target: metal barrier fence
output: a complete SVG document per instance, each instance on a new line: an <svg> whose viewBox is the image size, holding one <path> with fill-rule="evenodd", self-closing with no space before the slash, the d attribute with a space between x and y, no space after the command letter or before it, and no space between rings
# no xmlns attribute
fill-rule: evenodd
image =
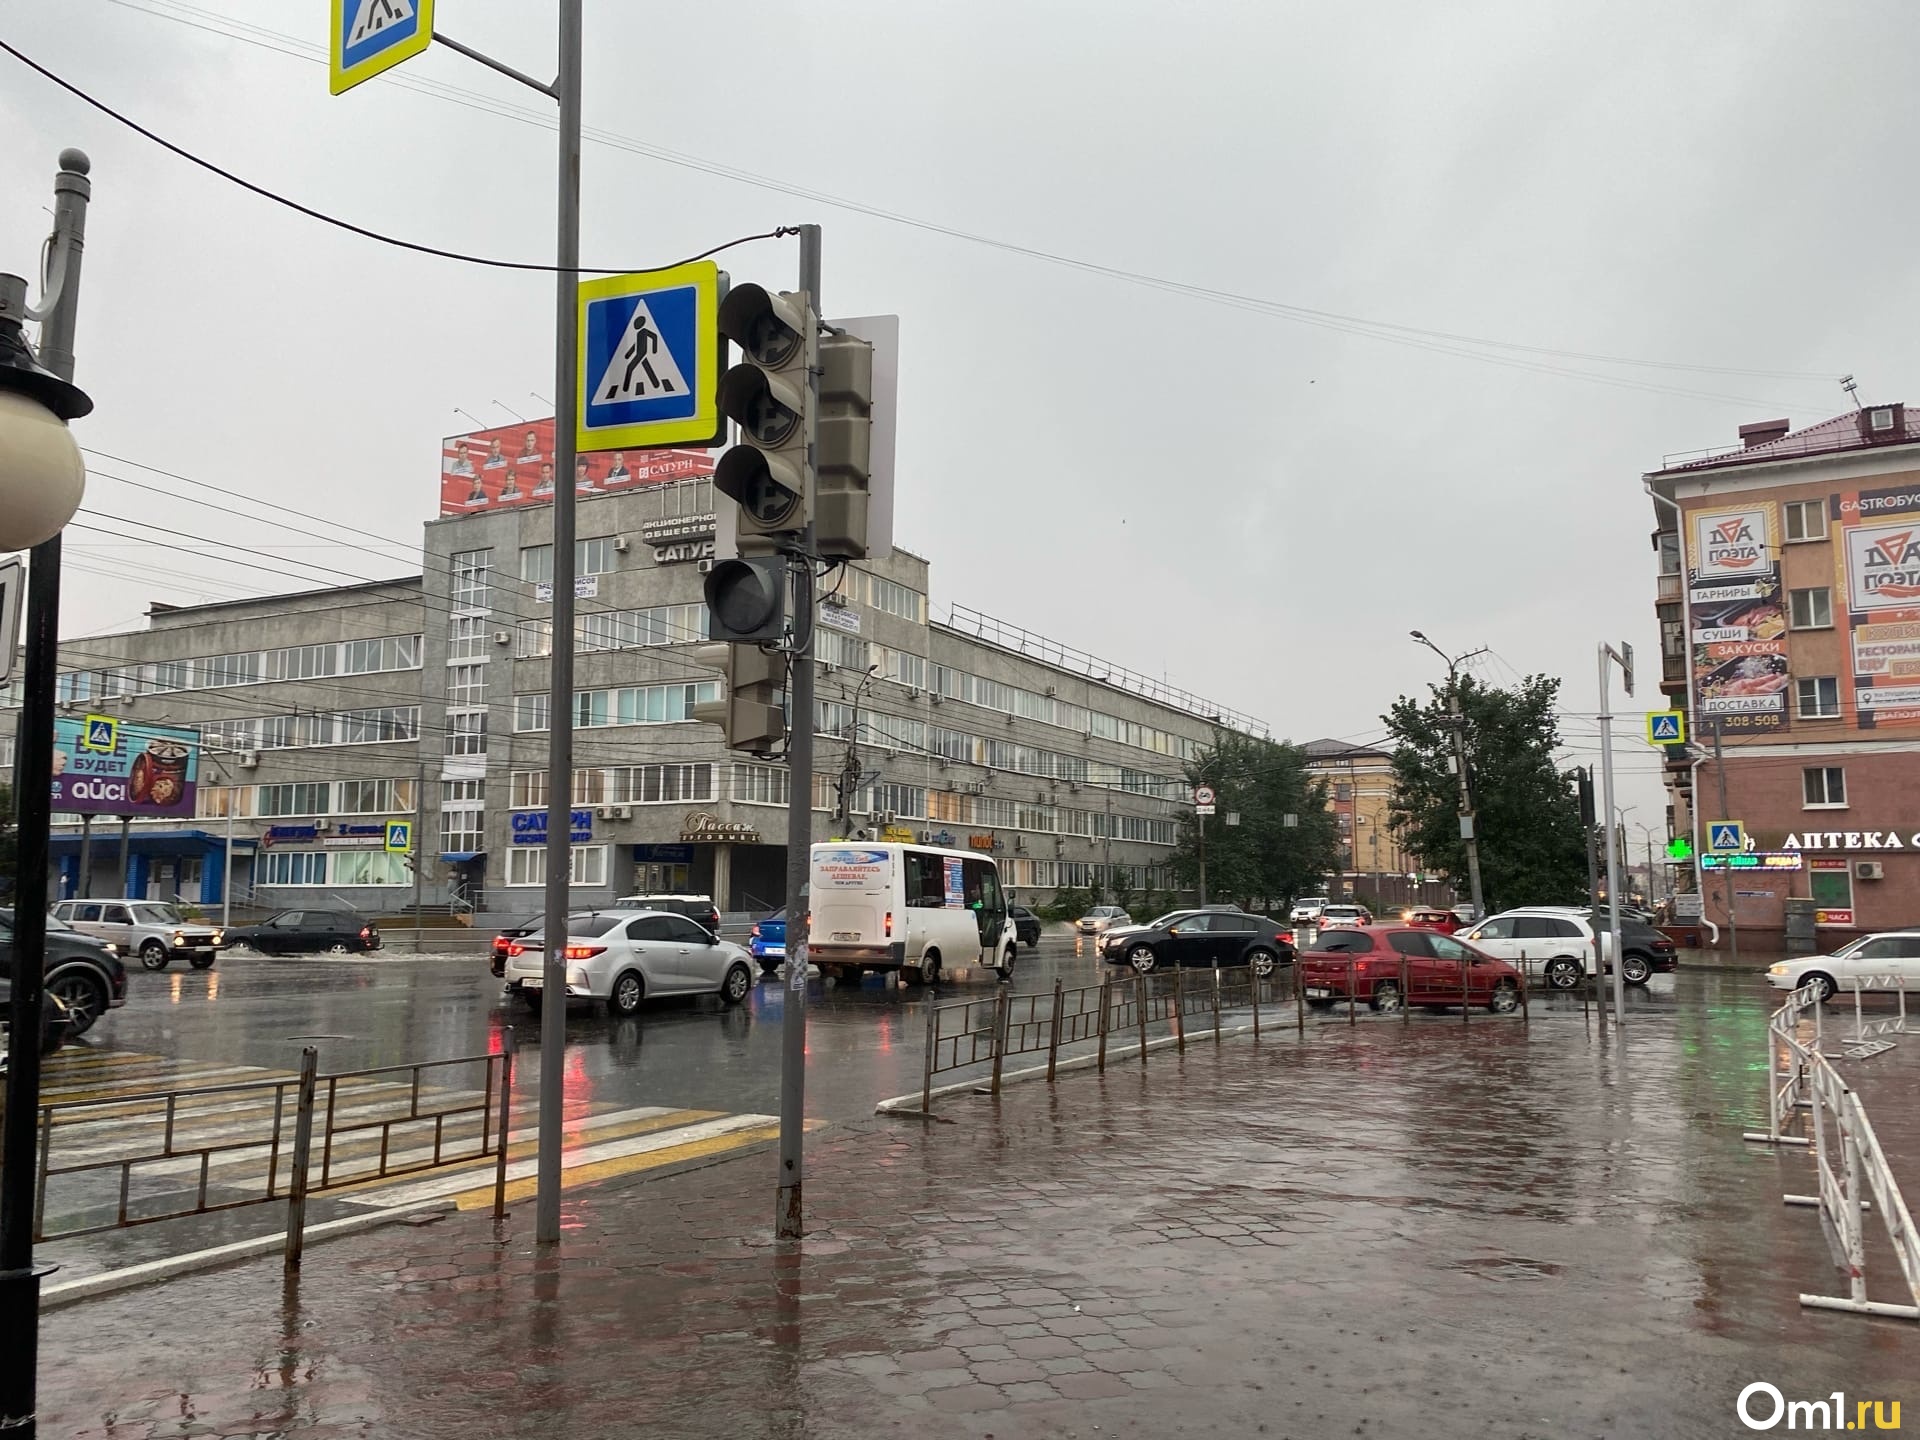
<svg viewBox="0 0 1920 1440"><path fill-rule="evenodd" d="M149 1093L42 1103L39 1110L34 1228L37 1243L282 1201L288 1205L285 1259L289 1268L300 1264L307 1200L354 1187L488 1158L495 1158L495 1216L504 1214L514 1060L513 1032L507 1031L499 1053L319 1075L317 1049L305 1048L298 1076ZM118 1177L112 1220L92 1219L99 1207L81 1210L81 1222L50 1228L47 1222L48 1183L90 1176ZM480 1067L483 1078L479 1091L449 1091L425 1084L424 1076L450 1074L458 1067ZM478 1132L449 1138L448 1125L460 1122ZM136 1199L136 1181L161 1192Z"/></svg>
<svg viewBox="0 0 1920 1440"><path fill-rule="evenodd" d="M1835 1241L1849 1285L1846 1296L1799 1295L1802 1306L1920 1321L1920 1235L1861 1101L1822 1052L1821 998L1812 986L1795 991L1769 1021L1769 1133L1748 1132L1744 1139L1808 1146L1815 1164L1816 1194L1783 1196L1786 1204L1818 1208ZM1868 1299L1866 1284L1866 1237L1863 1216L1870 1208L1881 1217L1912 1303L1890 1303ZM1805 1108L1809 1134L1804 1139L1779 1133ZM1813 1018L1811 1038L1804 1021L1810 1012Z"/></svg>
<svg viewBox="0 0 1920 1440"><path fill-rule="evenodd" d="M1908 977L1902 975L1862 976L1854 985L1854 1034L1847 1039L1850 1046L1868 1048L1858 1054L1851 1049L1847 1052L1850 1058L1865 1058L1892 1046L1884 1037L1888 1035L1904 1035L1909 1034L1907 1000ZM1867 991L1893 991L1897 996L1898 1006L1897 1015L1868 1020L1863 1017L1862 998Z"/></svg>

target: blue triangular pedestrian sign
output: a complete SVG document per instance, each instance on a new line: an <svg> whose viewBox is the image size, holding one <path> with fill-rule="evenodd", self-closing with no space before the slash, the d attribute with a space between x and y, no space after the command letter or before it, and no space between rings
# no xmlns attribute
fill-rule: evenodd
<svg viewBox="0 0 1920 1440"><path fill-rule="evenodd" d="M1683 738L1679 712L1654 713L1649 718L1649 738L1655 743L1669 744L1680 742Z"/></svg>
<svg viewBox="0 0 1920 1440"><path fill-rule="evenodd" d="M1715 853L1739 853L1745 849L1744 824L1736 821L1711 822L1709 829L1708 849Z"/></svg>

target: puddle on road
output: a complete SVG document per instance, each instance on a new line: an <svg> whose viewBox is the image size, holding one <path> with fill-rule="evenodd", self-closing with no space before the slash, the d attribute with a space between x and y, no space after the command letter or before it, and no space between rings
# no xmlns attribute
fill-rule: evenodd
<svg viewBox="0 0 1920 1440"><path fill-rule="evenodd" d="M1441 1262L1446 1266L1491 1281L1501 1282L1516 1280L1542 1280L1563 1274L1565 1269L1562 1265L1515 1256L1494 1256Z"/></svg>

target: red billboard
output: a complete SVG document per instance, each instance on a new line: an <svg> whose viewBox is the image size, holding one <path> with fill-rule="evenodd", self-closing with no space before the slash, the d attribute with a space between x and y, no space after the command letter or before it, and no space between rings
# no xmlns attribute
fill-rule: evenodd
<svg viewBox="0 0 1920 1440"><path fill-rule="evenodd" d="M549 418L453 436L443 441L440 510L442 516L544 503L553 498L555 421ZM622 489L712 475L714 461L708 451L693 449L652 449L582 453L576 460L574 479L577 496L585 498Z"/></svg>

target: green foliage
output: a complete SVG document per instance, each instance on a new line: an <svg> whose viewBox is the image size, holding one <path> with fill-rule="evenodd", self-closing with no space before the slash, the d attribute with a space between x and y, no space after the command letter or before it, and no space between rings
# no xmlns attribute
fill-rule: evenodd
<svg viewBox="0 0 1920 1440"><path fill-rule="evenodd" d="M1574 782L1556 768L1558 678L1536 674L1513 689L1486 686L1465 675L1458 681L1476 813L1485 903L1491 912L1526 904L1576 903L1585 897L1586 865ZM1453 744L1446 690L1436 685L1424 704L1402 695L1383 718L1395 742L1396 789L1391 820L1404 848L1421 859L1422 867L1444 871L1464 894L1467 887L1466 845L1459 835L1457 778L1448 766Z"/></svg>
<svg viewBox="0 0 1920 1440"><path fill-rule="evenodd" d="M1189 783L1211 785L1217 793L1216 814L1206 820L1205 841L1208 899L1219 904L1232 900L1251 910L1275 908L1299 894L1310 893L1339 868L1337 825L1327 806L1327 785L1308 774L1302 748L1220 729L1207 753L1186 768ZM1184 886L1197 886L1199 876L1200 836L1197 817L1189 810L1183 817L1172 867ZM1225 824L1228 813L1239 814L1239 825ZM1298 817L1295 826L1284 823L1287 815Z"/></svg>
<svg viewBox="0 0 1920 1440"><path fill-rule="evenodd" d="M1097 901L1087 889L1064 888L1056 891L1055 898L1051 904L1043 907L1036 907L1036 912L1048 921L1072 921L1087 913Z"/></svg>

